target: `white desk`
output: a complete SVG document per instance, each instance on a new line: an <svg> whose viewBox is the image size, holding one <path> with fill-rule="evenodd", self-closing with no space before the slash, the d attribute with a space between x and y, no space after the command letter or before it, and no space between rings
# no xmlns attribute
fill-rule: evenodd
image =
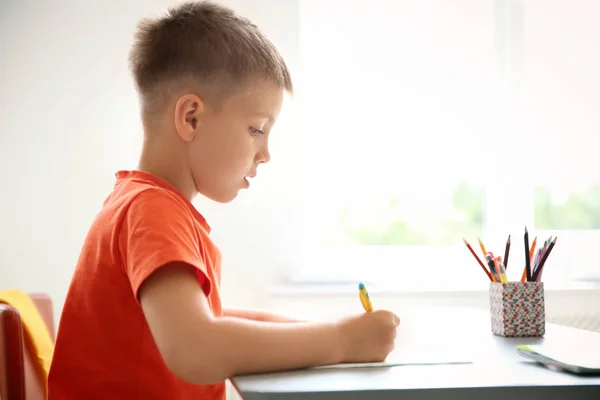
<svg viewBox="0 0 600 400"><path fill-rule="evenodd" d="M600 399L600 376L586 377L553 371L523 358L515 352L516 345L553 342L600 346L600 334L551 324L547 324L545 338L502 338L491 334L489 314L478 310L450 309L438 309L398 313L402 321L399 331L395 351L420 352L431 355L431 351L442 352L450 357L455 354L466 354L474 363L461 365L401 366L387 368L365 369L306 370L235 377L231 380L244 400L303 399L311 400L330 399L401 399L405 400L454 399L518 400L549 399Z"/></svg>

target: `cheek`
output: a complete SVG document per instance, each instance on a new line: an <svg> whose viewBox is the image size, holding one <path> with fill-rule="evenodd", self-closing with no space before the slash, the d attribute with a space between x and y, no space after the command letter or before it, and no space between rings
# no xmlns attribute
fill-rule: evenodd
<svg viewBox="0 0 600 400"><path fill-rule="evenodd" d="M205 184L214 179L216 172L222 169L220 163L222 159L221 155L215 147L205 141L199 141L191 142L188 153L188 162L195 180L204 184ZM210 151L211 147L215 150Z"/></svg>
<svg viewBox="0 0 600 400"><path fill-rule="evenodd" d="M228 155L223 157L224 160L227 160L226 165L223 165L230 173L235 175L246 174L252 166L255 153L254 154L254 149L251 143L242 142L230 148L230 151Z"/></svg>
<svg viewBox="0 0 600 400"><path fill-rule="evenodd" d="M233 177L247 173L252 164L255 153L253 142L254 138L247 134L248 138L229 138L225 137L207 138L213 140L205 140L194 142L190 145L190 162L194 175L205 181L217 179L222 180L227 180Z"/></svg>

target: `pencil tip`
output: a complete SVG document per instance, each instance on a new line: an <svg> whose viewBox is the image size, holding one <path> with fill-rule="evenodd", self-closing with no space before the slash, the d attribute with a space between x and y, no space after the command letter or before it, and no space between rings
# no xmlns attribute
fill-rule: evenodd
<svg viewBox="0 0 600 400"><path fill-rule="evenodd" d="M524 230L526 234L528 231L526 225Z"/></svg>

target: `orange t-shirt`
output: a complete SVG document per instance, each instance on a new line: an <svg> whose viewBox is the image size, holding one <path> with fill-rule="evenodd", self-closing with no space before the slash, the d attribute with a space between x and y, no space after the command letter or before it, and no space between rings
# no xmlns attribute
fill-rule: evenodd
<svg viewBox="0 0 600 400"><path fill-rule="evenodd" d="M199 283L207 296L211 309L216 316L222 315L219 291L220 279L220 253L209 237L210 228L197 210L176 188L158 177L139 171L118 171L114 189L94 221L86 239L67 294L59 325L56 344L49 374L48 389L48 400L141 399L225 399L225 383L210 385L192 385L181 380L170 371L163 360L152 337L138 300L138 290L146 278L159 268L173 261L185 262L197 268Z"/></svg>

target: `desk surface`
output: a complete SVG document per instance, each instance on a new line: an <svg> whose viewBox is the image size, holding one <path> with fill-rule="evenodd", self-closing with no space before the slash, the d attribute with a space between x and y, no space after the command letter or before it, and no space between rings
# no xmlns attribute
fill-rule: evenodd
<svg viewBox="0 0 600 400"><path fill-rule="evenodd" d="M576 344L582 347L593 346L600 347L600 334L551 324L547 324L545 338L502 338L491 334L489 314L480 310L442 309L400 312L401 320L395 351L428 354L439 352L449 359L454 353L459 359L469 358L473 364L420 366L412 365L384 368L362 369L305 370L235 377L232 381L245 400L298 399L318 400L323 399L396 399L401 393L402 399L504 399L531 399L535 398L554 399L600 399L600 376L586 377L554 371L523 358L517 354L515 348L517 344L563 343Z"/></svg>

